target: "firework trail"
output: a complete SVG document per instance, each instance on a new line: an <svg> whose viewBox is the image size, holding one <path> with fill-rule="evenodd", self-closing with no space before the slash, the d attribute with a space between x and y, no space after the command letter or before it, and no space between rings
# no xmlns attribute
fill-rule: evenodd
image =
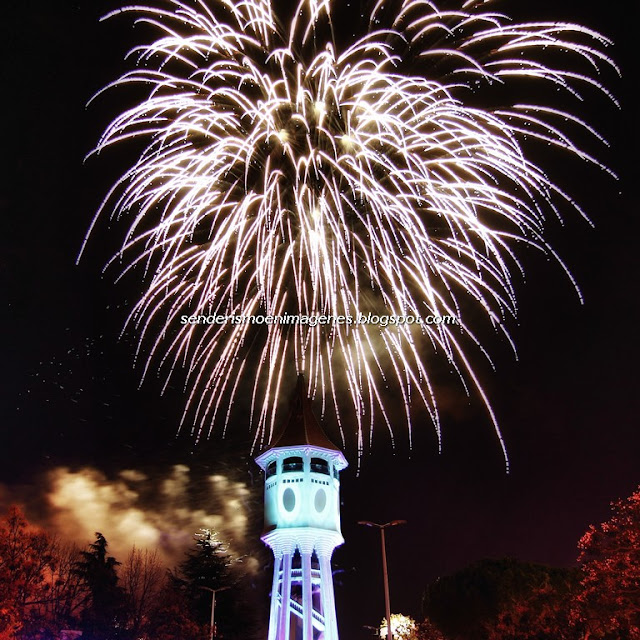
<svg viewBox="0 0 640 640"><path fill-rule="evenodd" d="M332 401L339 421L339 398L346 398L356 417L359 451L372 436L376 414L393 433L384 397L388 389L397 394L408 425L413 404L425 405L440 437L436 400L425 359L433 352L445 358L468 390L482 397L504 448L493 412L466 353L471 348L488 355L463 317L470 300L507 339L505 323L517 313L511 272L521 270L513 251L523 242L559 259L544 239L544 220L572 201L523 151L526 137L597 165L564 131L575 129L602 140L588 124L564 110L533 103L503 104L513 83L539 94L543 84L580 103L587 91L608 93L597 78L605 67L616 68L604 51L610 43L595 31L569 23L513 23L480 0L383 2L373 4L361 32L348 43L334 27L339 18L330 0L304 0L287 11L277 11L269 0L167 1L164 5L124 7L158 32L157 39L130 52L138 64L110 86L136 85L145 97L110 123L94 152L130 139L146 140L146 149L106 197L97 217L107 210L131 221L118 261L124 260L124 272L142 270L148 285L128 320L138 330L145 377L153 367L168 381L176 368L187 370L188 408L199 436L220 419L225 426L242 377L255 380L250 400L257 445L272 436L280 385L291 371L306 373L310 391ZM186 316L308 316L311 322L259 324L229 318L221 324L188 324ZM456 316L458 324L365 324L356 319L369 313L399 317ZM499 92L500 107L480 108L474 91ZM326 324L314 324L320 314L334 318Z"/></svg>

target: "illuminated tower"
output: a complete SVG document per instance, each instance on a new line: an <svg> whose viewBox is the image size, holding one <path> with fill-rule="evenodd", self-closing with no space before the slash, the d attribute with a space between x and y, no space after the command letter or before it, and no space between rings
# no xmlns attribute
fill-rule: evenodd
<svg viewBox="0 0 640 640"><path fill-rule="evenodd" d="M338 640L331 560L334 548L344 542L340 529L339 472L347 466L346 459L340 450L331 443L313 415L304 386L304 381L300 375L287 423L271 447L257 457L256 461L265 472L265 524L262 539L272 550L274 555L274 568L268 640Z"/></svg>

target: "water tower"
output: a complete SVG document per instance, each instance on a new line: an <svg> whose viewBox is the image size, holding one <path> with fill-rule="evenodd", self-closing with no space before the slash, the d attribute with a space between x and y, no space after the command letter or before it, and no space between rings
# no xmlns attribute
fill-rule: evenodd
<svg viewBox="0 0 640 640"><path fill-rule="evenodd" d="M274 555L274 568L268 640L338 640L331 560L334 548L344 542L340 528L339 472L347 466L345 456L328 438L313 415L302 376L299 376L288 420L269 448L256 457L256 461L265 473L265 521L262 539L272 550Z"/></svg>

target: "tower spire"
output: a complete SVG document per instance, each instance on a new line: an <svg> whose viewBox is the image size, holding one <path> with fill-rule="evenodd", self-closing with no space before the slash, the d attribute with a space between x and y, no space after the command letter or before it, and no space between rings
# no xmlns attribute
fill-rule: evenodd
<svg viewBox="0 0 640 640"><path fill-rule="evenodd" d="M294 392L291 397L289 416L283 427L276 435L270 448L279 448L306 444L334 451L339 451L338 447L331 442L313 414L311 403L307 393L303 374L299 374Z"/></svg>

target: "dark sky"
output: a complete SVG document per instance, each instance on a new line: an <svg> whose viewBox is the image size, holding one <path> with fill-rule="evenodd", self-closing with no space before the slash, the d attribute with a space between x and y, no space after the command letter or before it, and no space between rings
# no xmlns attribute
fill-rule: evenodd
<svg viewBox="0 0 640 640"><path fill-rule="evenodd" d="M343 532L347 542L335 555L336 565L343 569L337 591L340 625L350 630L377 623L383 614L379 542L375 532L356 526L358 520L406 519L408 524L389 533L392 609L417 615L422 585L484 557L514 556L521 559L566 566L576 559L576 542L588 525L607 518L609 501L629 495L640 480L640 451L637 360L638 296L637 204L633 187L638 175L638 125L630 88L637 76L631 30L635 17L572 0L562 2L518 4L523 17L577 20L614 38L611 54L622 67L623 79L604 78L623 104L621 112L599 98L585 104L583 114L610 140L611 147L597 153L621 177L617 182L581 163L550 167L585 208L596 228L569 214L565 225L550 224L550 241L572 271L586 298L582 306L558 266L532 253L521 256L528 278L516 282L521 317L510 327L520 355L517 363L498 340L492 346L498 371L481 370L482 379L504 433L511 461L511 473L506 475L497 441L478 401L467 399L453 383L442 388L444 451L439 456L430 424L416 421L414 450L408 451L400 428L395 452L381 431L357 476L355 450L346 451L352 467L343 474ZM132 368L132 338L117 340L126 310L136 293L130 285L115 285L113 271L102 276L101 267L117 247L122 236L101 224L79 266L74 265L85 232L108 187L128 165L132 153L126 147L83 164L83 159L118 108L120 97L109 95L86 108L88 98L127 68L122 55L137 41L126 20L100 24L99 17L118 3L85 0L53 2L35 0L9 3L2 43L3 170L0 197L2 220L0 278L3 294L0 477L9 500L15 487L37 483L42 471L63 465L94 466L108 474L124 468L161 469L182 461L204 471L224 467L249 482L248 430L239 424L230 440L194 444L189 437L174 438L184 403L179 388L159 397L160 385L153 380L138 390L138 375Z"/></svg>

